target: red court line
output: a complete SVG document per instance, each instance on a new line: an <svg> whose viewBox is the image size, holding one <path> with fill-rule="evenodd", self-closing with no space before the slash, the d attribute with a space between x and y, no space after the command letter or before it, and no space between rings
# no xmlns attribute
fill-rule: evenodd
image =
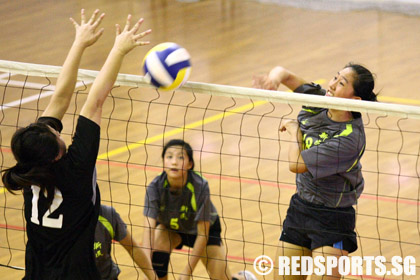
<svg viewBox="0 0 420 280"><path fill-rule="evenodd" d="M219 180L237 182L245 183L250 184L267 186L285 189L295 190L297 188L293 185L290 185L277 183L261 180L243 179L239 179L234 177L214 175L215 174L208 174L204 173L204 177ZM420 201L416 201L398 198L392 198L373 196L375 195L362 194L360 198L363 199L373 200L377 200L387 202L398 203L410 205L420 205ZM125 167L142 170L147 170L152 171L161 172L164 170L161 168L153 167L135 164L128 164L115 162L111 162L99 160L97 162L98 165L108 165L121 167Z"/></svg>
<svg viewBox="0 0 420 280"><path fill-rule="evenodd" d="M205 174L205 177L213 179L227 181L238 182L257 185L267 186L285 189L295 190L296 188L294 185L290 185L277 183L261 180L243 179L239 179L234 177L214 175L215 174ZM158 172L162 172L162 168L147 166L136 164L131 164L121 163L110 161L98 160L96 165L107 165L119 167L129 168L141 170L145 170ZM399 203L409 205L420 205L420 201L416 201L398 198L394 198L380 197L366 194L362 194L360 198L361 199L375 200L393 203ZM6 152L11 152L11 150L7 148L0 148L1 151Z"/></svg>
<svg viewBox="0 0 420 280"><path fill-rule="evenodd" d="M226 181L238 182L257 185L267 186L285 189L295 190L296 188L294 185L290 185L277 183L261 180L243 179L239 179L234 177L214 175L215 174L205 174L205 177L208 178ZM96 165L108 165L112 166L129 168L141 170L146 170L150 171L161 172L162 168L153 167L136 164L131 164L121 163L110 161L98 160ZM360 198L361 199L375 200L394 203L399 203L409 205L420 205L420 201L416 201L398 198L390 198L371 195L366 194L362 194ZM0 148L0 150L4 152L11 153L11 150L7 148Z"/></svg>
<svg viewBox="0 0 420 280"><path fill-rule="evenodd" d="M0 151L8 153L11 153L12 152L11 149L2 147L0 147Z"/></svg>
<svg viewBox="0 0 420 280"><path fill-rule="evenodd" d="M24 227L11 225L0 224L0 228L16 230L21 231L26 231ZM244 258L236 256L227 256L228 259L243 261L244 261L252 263L254 262L254 259L250 258ZM179 250L175 250L181 252L188 254L189 250L187 249L183 249ZM116 242L112 241L115 243L118 243Z"/></svg>
<svg viewBox="0 0 420 280"><path fill-rule="evenodd" d="M26 231L24 227L11 225L0 224L0 228L9 229L17 230L22 231Z"/></svg>
<svg viewBox="0 0 420 280"><path fill-rule="evenodd" d="M372 195L362 194L360 198L365 199L374 200L378 200L386 202L399 203L411 205L420 205L420 202L418 201L409 200L403 199L390 198L384 197L377 197Z"/></svg>

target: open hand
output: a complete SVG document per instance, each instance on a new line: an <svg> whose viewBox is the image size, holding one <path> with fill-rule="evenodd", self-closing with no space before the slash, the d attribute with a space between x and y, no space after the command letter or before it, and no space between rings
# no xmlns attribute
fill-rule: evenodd
<svg viewBox="0 0 420 280"><path fill-rule="evenodd" d="M80 44L84 47L88 47L96 42L102 34L104 30L103 28L97 31L96 30L105 15L103 12L98 18L99 9L96 9L88 21L86 23L85 15L85 11L83 8L81 11L81 21L80 25L72 18L69 19L73 24L76 30L75 43Z"/></svg>
<svg viewBox="0 0 420 280"><path fill-rule="evenodd" d="M253 87L258 89L273 90L277 90L279 86L279 84L274 81L270 79L268 75L256 75L254 76L253 77Z"/></svg>
<svg viewBox="0 0 420 280"><path fill-rule="evenodd" d="M141 41L140 39L151 33L150 29L143 32L136 34L140 26L143 22L143 18L137 21L137 23L132 27L130 27L131 23L131 15L128 15L127 19L126 24L123 30L121 32L121 28L117 23L116 28L116 39L114 44L114 48L115 48L123 54L125 55L130 51L137 46L141 46L146 45L150 43L149 41Z"/></svg>

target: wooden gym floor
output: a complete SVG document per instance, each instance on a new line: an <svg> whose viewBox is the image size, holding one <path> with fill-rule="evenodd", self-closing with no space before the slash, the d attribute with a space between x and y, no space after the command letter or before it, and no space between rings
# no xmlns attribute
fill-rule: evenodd
<svg viewBox="0 0 420 280"><path fill-rule="evenodd" d="M364 64L377 75L376 91L380 91L380 101L420 106L418 95L420 66L418 51L420 43L420 18L377 11L362 11L335 13L305 10L247 1L220 0L183 3L174 0L110 1L1 1L0 59L61 66L74 37L73 27L68 18L72 17L79 21L81 7L89 14L97 7L107 14L103 22L105 33L99 41L85 52L80 67L84 69L99 70L113 44L115 23L124 24L127 13L146 18L142 29L152 28L153 32L148 38L152 45L170 41L184 46L191 53L193 66L190 81L250 87L253 75L266 72L276 65L282 65L310 81L318 81L325 85L334 74L350 61ZM226 240L228 258L233 272L246 268L253 272L252 261L261 254L273 257L290 196L294 193L294 175L289 173L284 162L277 163L277 155L284 159L288 143L273 141L273 129L291 109L280 104L272 113L269 104L256 103L253 110L249 100L212 99L181 92L157 95L153 90L117 90L113 92L115 103L110 99L104 111L106 118L102 126L102 141L98 165L103 203L112 204L130 226L135 238L141 240L142 232L144 188L161 170L160 152L163 142L173 137L186 137L196 151L197 168L209 180L213 201L222 217L223 235ZM419 245L419 191L418 170L419 128L413 120L365 118L368 137L367 151L362 161L365 172L366 190L358 205L357 231L359 235L359 249L354 255L375 256L414 255L420 262ZM24 268L24 226L21 195L13 196L2 191L0 198L0 263ZM2 167L13 163L9 148L10 138L16 126L29 124L45 106L47 99L26 103L20 111L12 108L3 110L1 128ZM135 49L126 57L120 73L142 75L140 64L149 47ZM123 270L119 279L138 279L138 274L128 256L119 245L115 245L115 257ZM2 89L3 104L38 93L9 89L6 96ZM20 279L23 271L0 267L1 279ZM75 118L69 114L64 119L66 137L69 144ZM186 250L174 253L172 265L175 272L179 272ZM219 114L228 108L241 112L254 111L248 116L236 115L224 116ZM81 94L72 104L69 112L79 111L85 95ZM198 265L195 276L207 277L203 266ZM125 101L129 94L140 98L134 104ZM386 279L417 279L408 277L386 276ZM148 146L134 143L146 138ZM12 76L13 82L23 81L22 77ZM33 79L29 82L46 83L43 79ZM377 275L363 279L384 279ZM241 161L230 155L241 154ZM399 134L398 125L404 129L405 133ZM165 106L172 97L171 103L178 106ZM128 125L124 120L129 118L133 121ZM194 109L206 106L206 111ZM116 150L127 145L130 149ZM192 124L189 129L178 129ZM222 129L225 137L217 133ZM361 277L346 277L353 280ZM146 118L151 124L145 125Z"/></svg>

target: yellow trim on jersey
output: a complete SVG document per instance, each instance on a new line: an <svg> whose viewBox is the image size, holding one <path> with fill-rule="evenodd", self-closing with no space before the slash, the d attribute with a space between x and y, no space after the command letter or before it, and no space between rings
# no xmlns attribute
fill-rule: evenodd
<svg viewBox="0 0 420 280"><path fill-rule="evenodd" d="M318 114L319 112L306 108L302 108L303 111L309 112L313 114Z"/></svg>
<svg viewBox="0 0 420 280"><path fill-rule="evenodd" d="M198 210L197 209L197 206L195 194L195 190L194 187L191 182L188 182L186 186L191 192L192 194L191 201L191 205L194 211ZM167 180L165 180L163 187L166 188L169 184Z"/></svg>
<svg viewBox="0 0 420 280"><path fill-rule="evenodd" d="M201 172L195 171L193 170L194 173L198 175L204 179L206 178L200 173Z"/></svg>
<svg viewBox="0 0 420 280"><path fill-rule="evenodd" d="M194 211L196 212L197 210L197 206L196 202L194 186L189 182L188 182L186 186L191 192L192 194L191 201L191 205Z"/></svg>
<svg viewBox="0 0 420 280"><path fill-rule="evenodd" d="M104 217L100 215L99 214L98 221L102 223L105 228L107 229L110 234L112 239L114 239L114 235L115 236L113 228L110 222Z"/></svg>
<svg viewBox="0 0 420 280"><path fill-rule="evenodd" d="M351 167L347 170L345 171L347 172L351 171L353 168L358 162L363 152L364 152L365 146L363 146L360 153L359 154L358 158L357 158Z"/></svg>
<svg viewBox="0 0 420 280"><path fill-rule="evenodd" d="M349 136L353 131L353 129L352 124L347 124L346 127L346 129L342 131L339 135L335 135L334 138L341 137Z"/></svg>

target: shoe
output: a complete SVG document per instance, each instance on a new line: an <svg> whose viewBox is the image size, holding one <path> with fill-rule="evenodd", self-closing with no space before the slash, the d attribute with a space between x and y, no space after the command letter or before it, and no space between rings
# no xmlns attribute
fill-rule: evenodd
<svg viewBox="0 0 420 280"><path fill-rule="evenodd" d="M258 280L255 275L252 272L245 270L241 271L240 271L235 275L238 275L240 277L239 279L235 277L236 276L231 277L233 278L233 280L237 279L236 280L244 279L242 280Z"/></svg>

